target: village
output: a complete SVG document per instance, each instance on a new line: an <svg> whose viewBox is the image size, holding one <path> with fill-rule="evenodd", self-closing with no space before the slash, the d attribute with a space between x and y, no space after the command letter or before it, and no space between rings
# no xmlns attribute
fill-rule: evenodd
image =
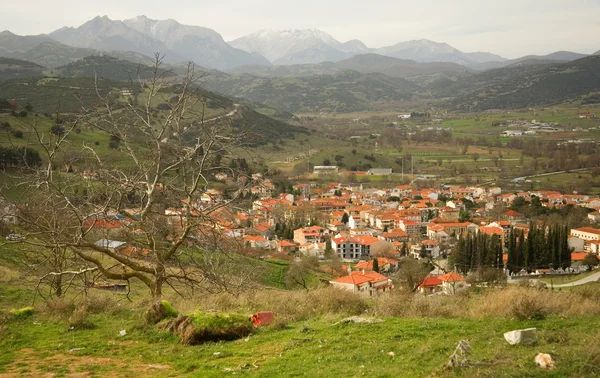
<svg viewBox="0 0 600 378"><path fill-rule="evenodd" d="M398 271L403 260L410 259L429 264L430 272L415 285L414 291L424 294L453 294L470 286L470 275L483 265L460 268L454 257L461 241L473 236L490 237L501 245L502 261L484 266L501 274L493 280L512 283L525 279L582 273L598 265L600 250L600 213L600 198L579 194L568 194L544 190L515 192L505 192L498 186L447 186L421 189L409 184L385 188L364 188L362 183L320 182L310 181L293 184L289 193L279 193L272 180L255 173L245 193L251 200L247 209L218 207L224 201L224 193L216 189L207 189L193 206L199 210L218 208L212 215L211 232L215 231L224 245L237 245L240 252L252 257L278 259L294 262L306 258L317 259L322 266L334 267L328 272L333 278L322 283L346 290L370 296L388 293L395 288L391 276ZM580 217L564 236L568 245L568 258L537 265L509 262L510 251L515 249L514 237L527 239L531 227L544 230L542 234L548 234L549 225L537 217L516 211L517 206L535 206L545 209L579 209ZM98 246L112 249L129 257L143 258L150 253L118 239L119 230L127 226L128 218L118 214L96 214L88 220L90 226L102 231L103 238L97 241ZM184 211L183 208L164 208L165 217L175 224ZM2 221L15 224L16 219L9 218L10 205L4 205ZM126 209L132 215L137 209ZM216 178L226 180L226 174ZM477 284L487 284L483 278Z"/></svg>

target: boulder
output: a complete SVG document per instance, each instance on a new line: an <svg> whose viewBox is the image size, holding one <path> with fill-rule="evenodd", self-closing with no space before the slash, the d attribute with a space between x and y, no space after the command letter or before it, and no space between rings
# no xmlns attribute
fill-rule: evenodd
<svg viewBox="0 0 600 378"><path fill-rule="evenodd" d="M536 328L527 328L529 329L515 330L504 333L504 336L508 343L512 345L520 344L523 345L533 345L537 343Z"/></svg>
<svg viewBox="0 0 600 378"><path fill-rule="evenodd" d="M544 369L550 369L554 368L554 361L551 355L543 353L539 353L534 359L534 362L540 367Z"/></svg>

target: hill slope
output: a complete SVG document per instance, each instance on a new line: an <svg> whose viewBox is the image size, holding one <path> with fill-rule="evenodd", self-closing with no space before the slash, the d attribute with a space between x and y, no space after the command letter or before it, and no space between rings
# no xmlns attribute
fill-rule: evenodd
<svg viewBox="0 0 600 378"><path fill-rule="evenodd" d="M46 35L30 36L21 36L5 31L0 34L0 56L25 60L50 68L54 68L62 66L87 56L105 54L105 52L90 48L73 47L59 42ZM130 51L108 51L107 53L114 57L142 64L151 65L155 60L142 54Z"/></svg>
<svg viewBox="0 0 600 378"><path fill-rule="evenodd" d="M91 77L57 78L24 78L5 81L0 81L0 93L3 98L16 100L17 104L21 106L26 103L31 103L35 112L43 114L52 114L58 111L62 113L75 113L81 111L82 107L89 108L99 104L98 94L104 97L110 94L118 106L118 100L126 101L129 97L121 95L121 90L126 89L135 97L141 96L139 86L124 82L111 81L99 76L97 83ZM215 119L226 117L231 119L237 129L249 130L250 135L247 141L247 146L256 146L276 141L283 138L292 138L294 134L307 132L306 128L294 126L259 113L245 105L239 105L229 98L197 87L197 93L203 98L206 105L206 120ZM134 63L119 61L109 57L94 57L85 59L62 68L61 72L70 72L77 75L86 76L89 69L86 63L89 59L96 61L100 59L108 61L105 66L91 65L102 69L112 70L116 67L128 67ZM177 93L175 88L168 87L161 89L161 94L157 99L164 99L165 103ZM155 110L161 111L158 102ZM119 75L114 72L108 71L110 75ZM97 94L95 87L96 83L98 88Z"/></svg>
<svg viewBox="0 0 600 378"><path fill-rule="evenodd" d="M34 63L17 59L7 58L0 57L0 81L12 79L16 78L39 77L44 76L43 72L45 68L41 66Z"/></svg>
<svg viewBox="0 0 600 378"><path fill-rule="evenodd" d="M205 86L209 89L230 95L247 98L253 101L265 104L274 108L290 112L345 112L362 111L372 109L378 104L383 103L387 104L411 99L414 93L420 89L418 85L401 78L393 78L377 73L364 74L354 71L345 71L331 75L317 75L301 77L288 77L271 78L248 75L213 78L209 76Z"/></svg>
<svg viewBox="0 0 600 378"><path fill-rule="evenodd" d="M354 70L363 73L382 73L388 76L402 78L420 75L434 74L447 72L462 73L469 73L475 71L455 63L441 62L417 62L413 60L408 60L395 58L371 53L366 54L361 54L336 62L325 62L317 64L303 64L265 67L257 66L243 66L226 72L239 75L246 73L259 76L278 77L295 77L328 74L336 74L348 70Z"/></svg>
<svg viewBox="0 0 600 378"><path fill-rule="evenodd" d="M481 110L501 108L520 108L552 104L573 99L591 92L600 91L600 56L590 56L575 61L559 64L533 65L503 68L489 71L463 78L440 90L437 95L451 98L448 103L457 110Z"/></svg>
<svg viewBox="0 0 600 378"><path fill-rule="evenodd" d="M57 68L56 71L61 77L72 78L77 78L81 77L94 78L96 75L101 78L113 81L119 81L134 80L138 78L147 79L152 77L151 67L134 63L126 60L119 59L104 55L106 56L88 56L64 66ZM169 73L165 76L173 76L173 73Z"/></svg>
<svg viewBox="0 0 600 378"><path fill-rule="evenodd" d="M555 63L560 63L580 59L589 55L566 51L558 51L545 55L529 55L514 59L499 61L488 61L474 65L472 67L479 70L484 70L507 67L516 65L518 63L522 63L525 65Z"/></svg>

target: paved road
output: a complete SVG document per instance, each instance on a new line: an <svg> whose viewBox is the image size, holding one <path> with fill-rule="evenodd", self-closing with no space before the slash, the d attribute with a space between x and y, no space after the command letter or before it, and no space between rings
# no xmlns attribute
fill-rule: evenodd
<svg viewBox="0 0 600 378"><path fill-rule="evenodd" d="M595 282L600 280L600 271L598 271L581 279L570 283L562 284L556 284L552 285L544 281L537 279L531 279L529 280L536 283L540 282L546 284L547 287L560 288L577 286L585 284L591 282ZM527 278L521 279L513 279L508 281L509 284L518 284Z"/></svg>
<svg viewBox="0 0 600 378"><path fill-rule="evenodd" d="M232 115L236 114L240 105L238 104L234 104L234 109L228 113L224 115L211 118L204 121L205 122L209 122L224 118L234 116Z"/></svg>
<svg viewBox="0 0 600 378"><path fill-rule="evenodd" d="M553 175L567 173L581 171L589 170L591 168L578 168L580 169L563 170L537 174L528 176L516 177L511 180L526 179L540 177Z"/></svg>
<svg viewBox="0 0 600 378"><path fill-rule="evenodd" d="M581 279L577 281L565 284L553 285L554 288L559 288L576 286L581 285L586 283L598 281L600 278L600 271L598 271ZM550 286L550 283L546 285Z"/></svg>

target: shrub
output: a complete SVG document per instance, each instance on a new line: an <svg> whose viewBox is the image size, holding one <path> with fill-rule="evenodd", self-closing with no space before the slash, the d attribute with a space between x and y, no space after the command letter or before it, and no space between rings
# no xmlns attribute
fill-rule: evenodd
<svg viewBox="0 0 600 378"><path fill-rule="evenodd" d="M92 329L96 328L95 324L94 324L88 320L88 314L89 316L88 307L84 304L77 306L71 315L68 319L68 321L70 328L78 330L81 329Z"/></svg>
<svg viewBox="0 0 600 378"><path fill-rule="evenodd" d="M546 317L546 312L542 304L537 299L532 296L525 296L517 299L511 308L511 312L517 319L522 320L540 320Z"/></svg>
<svg viewBox="0 0 600 378"><path fill-rule="evenodd" d="M44 311L49 315L61 318L65 318L71 315L75 311L76 307L73 303L63 298L56 298L45 303L45 307Z"/></svg>
<svg viewBox="0 0 600 378"><path fill-rule="evenodd" d="M12 135L16 138L20 139L23 138L24 135L22 131L20 130L14 130L12 133Z"/></svg>
<svg viewBox="0 0 600 378"><path fill-rule="evenodd" d="M23 307L25 308L11 310L10 313L11 314L13 318L19 319L26 318L31 316L35 313L35 309L32 307Z"/></svg>

